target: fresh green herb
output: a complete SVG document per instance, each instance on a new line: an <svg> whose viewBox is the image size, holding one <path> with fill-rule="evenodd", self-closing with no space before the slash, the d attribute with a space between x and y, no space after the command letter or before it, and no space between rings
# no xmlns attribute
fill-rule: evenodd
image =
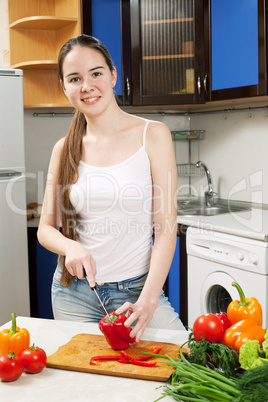
<svg viewBox="0 0 268 402"><path fill-rule="evenodd" d="M229 376L236 376L236 371L239 366L238 355L237 351L223 344L217 343L210 343L204 339L200 341L196 341L192 333L190 333L187 345L190 349L190 353L184 353L184 357L191 363L199 364L199 365L208 367L217 371L228 377Z"/></svg>
<svg viewBox="0 0 268 402"><path fill-rule="evenodd" d="M233 402L268 402L268 364L251 369L247 370L239 379L237 383L237 389L241 391L241 395L233 400Z"/></svg>
<svg viewBox="0 0 268 402"><path fill-rule="evenodd" d="M233 377L229 378L209 368L201 366L195 363L191 363L185 358L181 348L179 353L181 360L173 358L167 355L162 355L162 357L170 361L164 362L176 368L172 376L171 384L172 388L164 385L165 393L159 398L155 402L159 401L168 395L179 401L191 401L196 402L200 401L207 402L268 402L268 365L262 366L249 370L238 378Z"/></svg>
<svg viewBox="0 0 268 402"><path fill-rule="evenodd" d="M173 375L171 384L173 388L166 386L165 389L166 391L164 395L156 400L158 401L168 395L172 396L175 400L184 401L207 401L220 402L231 401L236 397L240 396L240 391L236 389L236 383L238 380L234 378L227 378L221 374L213 370L187 361L180 348L180 356L181 360L172 358L168 356L164 357L170 361L165 363L174 366L176 369Z"/></svg>

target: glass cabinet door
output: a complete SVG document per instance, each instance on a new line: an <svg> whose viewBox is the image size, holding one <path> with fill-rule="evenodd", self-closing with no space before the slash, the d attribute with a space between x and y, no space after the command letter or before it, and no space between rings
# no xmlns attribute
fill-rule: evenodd
<svg viewBox="0 0 268 402"><path fill-rule="evenodd" d="M201 1L197 2L194 0L139 0L139 18L140 24L139 28L140 64L140 96L144 105L149 104L157 104L192 103L196 101L199 95L201 98L201 76L203 49L204 36L203 35L203 14L199 12L199 23L197 23L197 12L195 3L199 3L199 11L202 12ZM135 64L138 58L131 56L135 63L132 66L135 76ZM200 42L197 47L196 39L198 36ZM135 11L132 5L131 14ZM134 24L137 19L131 18ZM132 32L132 38L136 33ZM199 36L196 35L199 30Z"/></svg>

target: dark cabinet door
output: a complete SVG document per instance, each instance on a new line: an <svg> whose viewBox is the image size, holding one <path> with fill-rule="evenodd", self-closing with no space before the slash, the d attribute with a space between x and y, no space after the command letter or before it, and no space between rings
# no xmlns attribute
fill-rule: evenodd
<svg viewBox="0 0 268 402"><path fill-rule="evenodd" d="M223 1L215 0L209 0L209 7L210 41L210 101L266 95L266 52L265 17L265 0L227 0Z"/></svg>
<svg viewBox="0 0 268 402"><path fill-rule="evenodd" d="M187 0L130 0L132 78L131 85L132 105L163 105L201 103L205 101L204 88L203 86L205 67L203 1Z"/></svg>
<svg viewBox="0 0 268 402"><path fill-rule="evenodd" d="M41 246L37 238L37 227L28 227L28 244L29 266L30 295L31 313L31 317L53 319L52 305L51 300L51 289L53 277L57 264L57 260L58 256Z"/></svg>

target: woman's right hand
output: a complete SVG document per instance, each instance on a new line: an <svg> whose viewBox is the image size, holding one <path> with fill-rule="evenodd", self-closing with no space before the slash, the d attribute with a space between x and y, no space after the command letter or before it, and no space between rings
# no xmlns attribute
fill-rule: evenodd
<svg viewBox="0 0 268 402"><path fill-rule="evenodd" d="M76 241L72 240L68 247L66 251L65 261L65 265L67 269L72 276L77 276L80 280L85 278L84 270L85 270L90 286L93 287L95 286L96 267L96 263L94 259L88 250L84 248L81 244Z"/></svg>

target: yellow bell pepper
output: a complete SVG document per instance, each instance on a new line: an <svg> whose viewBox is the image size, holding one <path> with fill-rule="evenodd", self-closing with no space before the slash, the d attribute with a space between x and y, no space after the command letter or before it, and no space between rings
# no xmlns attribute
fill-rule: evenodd
<svg viewBox="0 0 268 402"><path fill-rule="evenodd" d="M0 332L0 354L8 354L11 350L17 355L22 351L30 346L30 335L27 329L23 328L16 327L16 313L11 313L12 321L12 325L10 329L5 329Z"/></svg>
<svg viewBox="0 0 268 402"><path fill-rule="evenodd" d="M229 321L232 325L242 320L248 319L252 319L256 321L259 326L262 326L262 320L263 322L262 313L262 308L260 304L255 297L245 298L244 293L240 285L235 282L232 282L232 286L236 287L240 296L240 300L236 300L231 302L228 306L227 311L227 316Z"/></svg>

